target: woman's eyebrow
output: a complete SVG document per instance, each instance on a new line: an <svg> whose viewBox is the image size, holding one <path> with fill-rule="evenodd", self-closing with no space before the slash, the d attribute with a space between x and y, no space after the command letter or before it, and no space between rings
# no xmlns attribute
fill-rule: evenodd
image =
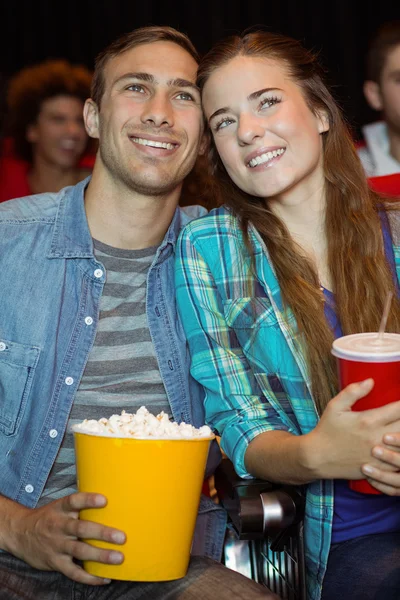
<svg viewBox="0 0 400 600"><path fill-rule="evenodd" d="M229 107L224 107L217 110L209 117L208 121L209 123L212 119L220 114L231 111Z"/></svg>
<svg viewBox="0 0 400 600"><path fill-rule="evenodd" d="M254 92L250 94L247 98L250 102L251 101L258 98L265 93L273 91L283 91L279 88L273 87L267 87L269 88L264 88L260 90Z"/></svg>
<svg viewBox="0 0 400 600"><path fill-rule="evenodd" d="M269 88L264 88L251 93L247 98L248 101L251 101L257 99L265 93L273 91L283 91L279 88L273 87L267 87ZM208 122L211 122L212 119L221 114L231 111L230 107L226 106L221 108L217 110L209 117Z"/></svg>

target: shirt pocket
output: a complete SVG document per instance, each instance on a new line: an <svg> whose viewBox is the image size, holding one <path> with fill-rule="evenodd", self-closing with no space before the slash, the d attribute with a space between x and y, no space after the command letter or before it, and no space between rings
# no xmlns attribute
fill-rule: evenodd
<svg viewBox="0 0 400 600"><path fill-rule="evenodd" d="M25 409L31 390L34 375L40 352L39 348L2 339L0 339L0 431L7 435L14 435L17 431Z"/></svg>
<svg viewBox="0 0 400 600"><path fill-rule="evenodd" d="M240 347L246 358L249 362L254 372L268 370L270 369L275 372L274 366L269 364L269 356L270 349L276 347L279 331L279 324L274 310L268 297L243 297L226 301L224 308L224 315L227 325L231 330L232 345L236 345Z"/></svg>

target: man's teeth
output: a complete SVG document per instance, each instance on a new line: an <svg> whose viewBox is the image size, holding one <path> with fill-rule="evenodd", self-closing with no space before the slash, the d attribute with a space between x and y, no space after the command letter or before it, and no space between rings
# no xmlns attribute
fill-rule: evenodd
<svg viewBox="0 0 400 600"><path fill-rule="evenodd" d="M159 142L142 138L132 138L134 142L143 145L158 148L163 148L169 150L170 150L174 149L175 145L170 143Z"/></svg>
<svg viewBox="0 0 400 600"><path fill-rule="evenodd" d="M276 150L262 154L250 160L248 164L250 167L254 167L267 162L278 156L282 155L286 149L282 148L281 148Z"/></svg>

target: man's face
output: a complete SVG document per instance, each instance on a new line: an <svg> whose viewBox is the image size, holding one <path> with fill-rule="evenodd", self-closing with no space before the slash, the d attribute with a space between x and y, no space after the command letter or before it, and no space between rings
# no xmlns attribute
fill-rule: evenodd
<svg viewBox="0 0 400 600"><path fill-rule="evenodd" d="M394 130L400 136L400 44L391 50L388 54L382 72L380 86L380 96L383 114L386 121L390 129Z"/></svg>
<svg viewBox="0 0 400 600"><path fill-rule="evenodd" d="M71 96L59 95L43 101L36 123L32 124L27 131L27 139L33 146L33 155L54 166L64 169L72 168L76 166L86 147L88 138L85 129L83 119L83 102L79 99Z"/></svg>
<svg viewBox="0 0 400 600"><path fill-rule="evenodd" d="M112 179L121 181L131 189L145 195L163 195L176 189L193 167L202 141L203 123L199 92L195 85L197 66L196 61L182 47L170 42L155 42L136 47L109 61L104 72L105 90L102 98L100 112L90 100L86 107L86 124L91 136L99 138L100 161Z"/></svg>

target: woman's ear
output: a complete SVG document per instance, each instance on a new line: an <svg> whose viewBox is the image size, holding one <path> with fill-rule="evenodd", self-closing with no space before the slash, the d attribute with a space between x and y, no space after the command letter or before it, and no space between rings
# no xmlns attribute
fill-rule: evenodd
<svg viewBox="0 0 400 600"><path fill-rule="evenodd" d="M319 111L318 111L317 115L318 123L318 130L320 134L321 134L328 131L330 127L329 120L329 118L327 112L323 110Z"/></svg>
<svg viewBox="0 0 400 600"><path fill-rule="evenodd" d="M97 105L91 98L86 100L84 107L83 116L86 130L88 135L92 138L99 139L99 113Z"/></svg>

